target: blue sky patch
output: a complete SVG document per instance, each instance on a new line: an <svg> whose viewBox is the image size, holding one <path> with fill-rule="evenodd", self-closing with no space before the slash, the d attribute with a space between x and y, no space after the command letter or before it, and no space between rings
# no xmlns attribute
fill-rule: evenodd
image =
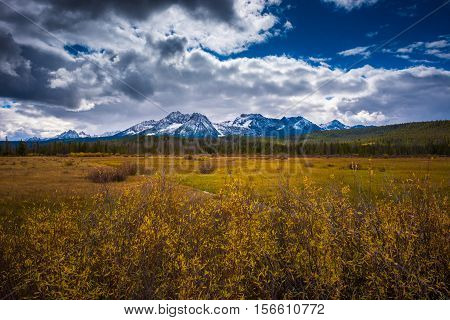
<svg viewBox="0 0 450 320"><path fill-rule="evenodd" d="M89 54L95 51L85 45L79 44L66 44L68 45L64 45L64 50L70 54L71 55L76 57L77 56L85 54Z"/></svg>
<svg viewBox="0 0 450 320"><path fill-rule="evenodd" d="M450 5L445 6L415 26L404 32L408 28L440 6L445 1L437 0L421 0L412 5L410 1L396 0L379 0L375 4L349 10L334 5L330 2L305 0L296 1L292 0L286 0L281 3L283 7L280 21L289 21L295 28L287 31L284 37L271 37L265 42L251 46L245 51L230 55L229 58L242 57L260 57L270 55L285 55L297 58L313 57L318 58L331 58L327 63L332 66L346 69L350 67L357 68L368 63L374 67L389 68L406 68L419 64L447 69L450 69L450 41L448 37L450 33ZM351 54L343 55L338 53L361 47L368 47L367 51L360 54ZM423 43L422 47L412 51L407 54L401 50L418 42ZM439 48L431 48L432 42L442 41ZM352 64L361 60L356 66ZM382 46L379 50L374 50Z"/></svg>

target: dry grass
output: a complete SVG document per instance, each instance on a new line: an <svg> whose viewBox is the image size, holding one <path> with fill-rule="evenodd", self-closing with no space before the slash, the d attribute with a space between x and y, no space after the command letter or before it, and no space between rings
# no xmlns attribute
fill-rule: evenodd
<svg viewBox="0 0 450 320"><path fill-rule="evenodd" d="M77 197L63 202L50 201L29 205L27 215L17 218L13 212L2 215L0 226L0 296L4 298L79 299L242 299L424 299L428 298L449 299L449 212L447 195L434 189L429 179L410 178L397 183L389 182L389 191L352 199L350 187L333 179L324 187L304 177L301 184L293 184L288 178L279 181L279 187L272 199L260 195L251 185L231 177L217 195L197 201L172 179L157 174L140 187L126 187L121 194L114 195L106 188L88 200Z"/></svg>

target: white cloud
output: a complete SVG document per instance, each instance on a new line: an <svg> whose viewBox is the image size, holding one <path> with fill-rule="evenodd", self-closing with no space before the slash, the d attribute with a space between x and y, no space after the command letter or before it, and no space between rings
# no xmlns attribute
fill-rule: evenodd
<svg viewBox="0 0 450 320"><path fill-rule="evenodd" d="M16 140L36 136L48 138L69 129L73 128L75 124L65 120L60 119L54 116L45 115L37 108L31 105L25 105L21 103L15 103L13 108L9 109L0 109L0 139L4 140L6 136Z"/></svg>
<svg viewBox="0 0 450 320"><path fill-rule="evenodd" d="M395 55L395 56L402 59L409 60L411 57L409 55L405 54L399 54Z"/></svg>
<svg viewBox="0 0 450 320"><path fill-rule="evenodd" d="M416 42L404 47L398 49L395 51L401 55L395 55L398 57L404 58L408 55L417 54L433 56L436 58L446 59L450 59L450 52L444 52L443 49L450 47L450 43L446 40L437 40L439 41L425 42ZM410 62L417 61L426 61L423 59L412 59L410 56ZM383 51L391 53L394 51Z"/></svg>
<svg viewBox="0 0 450 320"><path fill-rule="evenodd" d="M75 77L74 76L71 72L64 68L61 68L55 71L49 73L53 78L50 79L50 83L49 84L50 88L65 88L75 81Z"/></svg>
<svg viewBox="0 0 450 320"><path fill-rule="evenodd" d="M250 45L263 42L274 35L277 31L273 28L279 23L279 18L265 9L271 6L281 5L281 1L261 0L238 0L235 4L235 8L238 19L233 26L225 22L221 22L205 19L198 19L187 13L181 8L174 6L163 12L150 18L149 20L142 24L141 28L155 38L161 38L168 34L173 33L186 38L188 41L188 46L196 48L200 46L224 55L240 52L246 50ZM293 27L289 21L285 21L284 28L287 30Z"/></svg>
<svg viewBox="0 0 450 320"><path fill-rule="evenodd" d="M290 21L286 21L283 26L284 26L285 31L286 30L290 30L294 28L292 23Z"/></svg>
<svg viewBox="0 0 450 320"><path fill-rule="evenodd" d="M352 123L369 124L373 125L374 124L382 123L386 120L386 116L381 112L379 111L373 112L371 113L365 110L362 110L356 113L357 114L350 112L346 112L346 113L342 115L342 120L343 118L346 123Z"/></svg>
<svg viewBox="0 0 450 320"><path fill-rule="evenodd" d="M371 53L369 49L373 46L367 46L365 47L357 47L339 52L338 54L342 56L354 56L358 55L362 56L366 58L370 56Z"/></svg>
<svg viewBox="0 0 450 320"><path fill-rule="evenodd" d="M366 33L366 35L368 38L372 38L376 36L376 34L377 36L379 32L377 31L372 31L374 32L370 32Z"/></svg>
<svg viewBox="0 0 450 320"><path fill-rule="evenodd" d="M450 43L446 40L438 40L440 41L429 42L425 44L425 47L428 48L444 48L450 46Z"/></svg>
<svg viewBox="0 0 450 320"><path fill-rule="evenodd" d="M338 7L343 8L349 11L353 9L362 7L363 6L368 6L373 5L379 1L377 0L323 0L321 1L329 3L333 3Z"/></svg>
<svg viewBox="0 0 450 320"><path fill-rule="evenodd" d="M450 53L437 52L433 54L436 55L434 56L444 59L450 59Z"/></svg>

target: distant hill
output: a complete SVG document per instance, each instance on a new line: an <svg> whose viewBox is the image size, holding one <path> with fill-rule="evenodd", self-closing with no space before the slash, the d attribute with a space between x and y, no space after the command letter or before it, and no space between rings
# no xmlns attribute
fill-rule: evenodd
<svg viewBox="0 0 450 320"><path fill-rule="evenodd" d="M375 126L359 128L352 128L345 130L334 130L315 132L303 137L312 142L316 142L320 141L327 142L353 142L358 141L364 143L371 143L408 144L422 145L431 142L445 142L449 143L450 139L450 120L445 120L441 121L420 122L399 124L375 127Z"/></svg>

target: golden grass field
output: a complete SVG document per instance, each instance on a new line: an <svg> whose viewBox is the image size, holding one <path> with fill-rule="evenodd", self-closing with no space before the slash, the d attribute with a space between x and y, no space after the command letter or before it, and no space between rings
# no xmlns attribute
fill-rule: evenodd
<svg viewBox="0 0 450 320"><path fill-rule="evenodd" d="M450 160L446 158L337 158L217 157L203 156L181 157L97 157L74 156L70 157L0 157L0 298L83 299L416 299L448 299L450 248L448 197L450 186ZM88 173L100 167L118 167L124 163L137 163L140 171L122 182L95 183L87 179Z"/></svg>
<svg viewBox="0 0 450 320"><path fill-rule="evenodd" d="M56 191L60 196L90 195L98 191L102 187L87 180L86 175L90 169L103 166L118 166L123 162L139 163L143 169L138 176L131 177L123 183L112 183L111 188L116 189L139 184L155 173L163 171L168 175L172 176L181 184L197 190L217 193L230 176L250 181L257 191L264 194L269 194L278 187L280 180L289 177L292 183L299 183L305 175L320 184L329 184L331 174L340 182L367 189L371 183L374 192L390 186L390 181L408 178L413 174L420 178L428 175L434 186L450 191L450 160L446 158L338 158L329 157L280 159L267 157L222 157L194 156L192 160L181 157L133 157L109 156L107 157L16 157L0 158L0 195L2 199L37 199L54 196ZM216 169L210 174L199 174L199 166L205 162L213 163ZM360 170L351 170L352 163L358 165Z"/></svg>

